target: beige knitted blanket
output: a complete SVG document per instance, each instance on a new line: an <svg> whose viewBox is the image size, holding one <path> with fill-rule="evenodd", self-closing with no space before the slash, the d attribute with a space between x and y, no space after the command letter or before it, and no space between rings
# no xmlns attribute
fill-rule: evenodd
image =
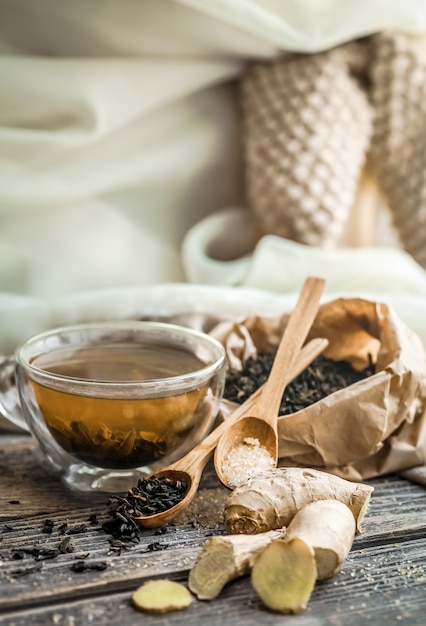
<svg viewBox="0 0 426 626"><path fill-rule="evenodd" d="M338 242L353 205L362 169L367 160L390 211L402 246L425 268L426 260L426 65L404 36L383 32L318 54L308 55L290 55L271 63L256 63L249 66L241 81L241 91L247 204L258 220L263 231L314 246L333 246Z"/></svg>

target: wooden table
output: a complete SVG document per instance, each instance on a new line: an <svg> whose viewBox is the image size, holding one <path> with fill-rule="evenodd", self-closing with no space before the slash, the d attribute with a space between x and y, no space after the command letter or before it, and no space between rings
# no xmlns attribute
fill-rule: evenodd
<svg viewBox="0 0 426 626"><path fill-rule="evenodd" d="M364 521L364 532L355 539L353 548L341 572L331 579L317 584L307 610L298 616L284 616L266 611L251 587L249 577L241 578L228 585L219 598L210 602L195 601L189 609L160 616L138 613L130 604L131 593L146 580L163 577L186 583L189 570L207 537L224 532L221 514L223 501L228 492L220 486L211 468L206 471L200 491L190 511L164 532L142 530L139 542L129 546L114 542L102 529L102 523L108 519L104 502L85 502L69 494L40 462L33 442L27 437L0 435L0 624L34 626L50 624L63 626L92 625L208 625L243 624L247 626L296 624L300 626L329 625L426 624L426 488L395 476L370 481L375 488L369 511ZM100 568L79 572L71 568L82 562Z"/></svg>

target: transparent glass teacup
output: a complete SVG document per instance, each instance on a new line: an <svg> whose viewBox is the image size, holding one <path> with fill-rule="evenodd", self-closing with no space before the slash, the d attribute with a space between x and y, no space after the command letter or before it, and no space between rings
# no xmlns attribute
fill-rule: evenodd
<svg viewBox="0 0 426 626"><path fill-rule="evenodd" d="M51 330L30 338L17 349L14 355L0 366L0 408L5 417L17 425L31 432L43 454L68 487L77 492L121 492L136 484L138 479L173 462L185 454L208 434L218 412L224 386L226 367L224 347L210 335L185 327L167 323L117 321L83 324Z"/></svg>

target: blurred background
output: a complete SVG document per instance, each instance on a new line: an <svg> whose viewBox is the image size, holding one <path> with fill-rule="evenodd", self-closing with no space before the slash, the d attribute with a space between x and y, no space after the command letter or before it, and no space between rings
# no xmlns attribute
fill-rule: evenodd
<svg viewBox="0 0 426 626"><path fill-rule="evenodd" d="M70 0L64 4L53 0L0 0L0 323L0 349L7 349L20 337L58 321L103 316L130 316L141 308L170 308L209 307L223 296L231 313L229 288L256 289L272 294L294 294L308 272L326 276L328 293L351 292L415 296L422 303L426 293L426 202L424 136L426 132L426 7L423 0L317 0L247 0L236 3L231 0ZM203 290L202 306L186 285L213 286L215 291ZM166 293L171 282L184 288ZM251 307L256 298L247 292Z"/></svg>

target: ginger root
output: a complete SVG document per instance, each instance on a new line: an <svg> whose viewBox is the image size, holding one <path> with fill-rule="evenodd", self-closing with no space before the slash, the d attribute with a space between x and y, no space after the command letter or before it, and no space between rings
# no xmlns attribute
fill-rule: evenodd
<svg viewBox="0 0 426 626"><path fill-rule="evenodd" d="M298 511L311 502L331 499L340 501L348 506L355 518L357 531L366 512L373 487L360 483L354 483L323 471L290 467L292 468L274 468L254 477L233 491L225 503L225 524L227 532L231 534L254 534L288 526Z"/></svg>
<svg viewBox="0 0 426 626"><path fill-rule="evenodd" d="M336 500L320 500L307 505L297 513L291 522L287 530L287 539L298 537L313 548L316 562L318 580L329 578L338 571L350 552L356 531L355 519L349 508L344 504Z"/></svg>
<svg viewBox="0 0 426 626"><path fill-rule="evenodd" d="M214 536L207 540L195 563L190 572L188 582L190 590L201 600L210 600L216 598L227 583L236 578L249 573L255 559L259 554L272 541L284 537L286 529L281 529L259 534L249 537L242 535Z"/></svg>
<svg viewBox="0 0 426 626"><path fill-rule="evenodd" d="M252 585L266 606L272 610L283 613L297 613L305 609L315 585L316 581L330 577L339 570L351 549L356 529L355 518L350 509L340 501L334 499L330 500L319 500L308 504L298 511L288 527L285 539L273 540L254 562L251 575Z"/></svg>
<svg viewBox="0 0 426 626"><path fill-rule="evenodd" d="M301 539L296 537L291 539L286 539L273 541L259 556L254 563L251 574L251 584L265 605L273 611L283 613L298 613L305 609L309 600L315 585L317 574L314 552L312 548Z"/></svg>
<svg viewBox="0 0 426 626"><path fill-rule="evenodd" d="M131 599L134 607L141 611L160 614L189 607L193 600L193 597L185 586L180 583L166 579L159 579L146 582L134 592Z"/></svg>

